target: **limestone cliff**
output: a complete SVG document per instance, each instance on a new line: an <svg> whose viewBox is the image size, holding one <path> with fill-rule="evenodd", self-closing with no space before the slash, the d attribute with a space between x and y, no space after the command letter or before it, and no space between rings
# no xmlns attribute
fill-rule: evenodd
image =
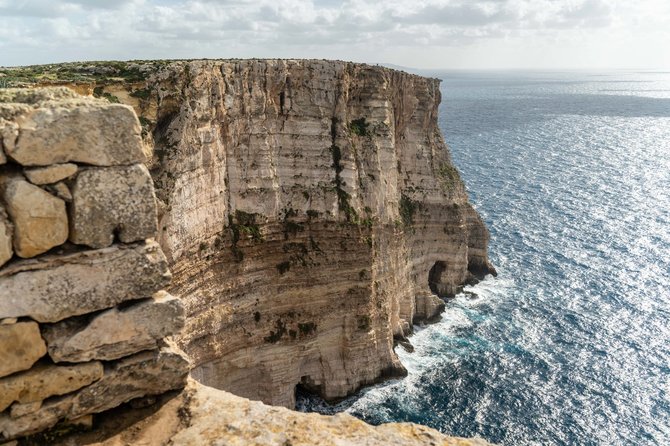
<svg viewBox="0 0 670 446"><path fill-rule="evenodd" d="M439 81L379 67L342 62L313 60L234 60L139 64L133 67L146 76L142 82L108 82L96 87L98 94L127 99L141 115L148 145L155 148L150 168L163 208L159 219L160 241L174 276L170 291L183 298L187 314L186 325L178 341L194 362L193 376L202 382L250 398L292 407L297 384L331 399L343 397L365 384L404 372L393 350L394 338L409 334L413 322L434 317L444 306L438 296L450 296L465 283L493 271L487 259L487 230L470 204L437 125L437 108L440 101Z"/></svg>
<svg viewBox="0 0 670 446"><path fill-rule="evenodd" d="M169 291L182 297L188 317L178 341L194 362L193 377L206 384L269 403L292 407L297 384L331 399L343 397L365 384L404 372L393 350L394 340L411 332L412 323L434 318L444 306L440 297L452 295L464 284L494 271L487 259L488 232L467 199L465 189L438 128L439 81L376 66L321 60L210 60L75 64L9 70L4 75L20 79L56 79L77 91L132 105L140 117L146 149L154 153L149 165L159 201L159 240L174 277Z"/></svg>
<svg viewBox="0 0 670 446"><path fill-rule="evenodd" d="M55 446L87 445L94 446L123 446L127 445L182 446L222 445L231 446L274 446L281 445L304 446L349 446L353 445L376 446L400 445L407 446L492 446L481 438L468 439L446 436L430 428L410 423L389 423L378 426L371 426L347 414L328 416L295 412L279 407L271 407L204 386L191 380L185 390L176 395L164 395L153 407L118 410L104 419L94 431L74 434L56 440ZM28 445L43 445L43 440L54 438L47 434L30 439Z"/></svg>

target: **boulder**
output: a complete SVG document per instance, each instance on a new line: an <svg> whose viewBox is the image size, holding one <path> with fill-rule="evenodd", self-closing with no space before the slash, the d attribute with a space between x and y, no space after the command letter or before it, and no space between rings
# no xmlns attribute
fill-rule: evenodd
<svg viewBox="0 0 670 446"><path fill-rule="evenodd" d="M67 394L100 379L103 374L103 366L99 361L86 363L61 366L46 364L40 364L23 373L19 373L0 379L0 412L11 405L15 401L21 404L35 403L40 402L51 396ZM23 410L23 412L30 412L30 410ZM17 409L18 414L22 411Z"/></svg>
<svg viewBox="0 0 670 446"><path fill-rule="evenodd" d="M49 166L36 168L24 169L24 174L31 183L38 185L51 184L56 183L62 180L70 177L76 174L78 168L76 164L70 163L66 163L62 164L56 164Z"/></svg>
<svg viewBox="0 0 670 446"><path fill-rule="evenodd" d="M0 377L9 375L16 372L29 369L38 359L45 355L47 348L40 334L38 324L34 322L17 322L17 323L5 325L0 325Z"/></svg>
<svg viewBox="0 0 670 446"><path fill-rule="evenodd" d="M9 220L6 212L3 206L0 204L0 267L12 258L13 252L12 244L13 236L13 226Z"/></svg>
<svg viewBox="0 0 670 446"><path fill-rule="evenodd" d="M166 287L171 279L165 256L155 240L150 242L131 245L117 245L107 248L62 255L49 255L14 263L0 271L0 318L19 317L29 317L40 322L55 322L70 317L110 308L124 301L151 296L157 291Z"/></svg>
<svg viewBox="0 0 670 446"><path fill-rule="evenodd" d="M56 324L45 327L44 332L50 357L56 362L82 362L94 359L105 360L114 360L144 350L155 349L160 339L178 332L184 326L184 310L181 300L161 290L151 298L122 309L114 308L100 313L88 322L79 318L67 319Z"/></svg>
<svg viewBox="0 0 670 446"><path fill-rule="evenodd" d="M13 244L15 252L21 257L28 258L41 254L56 246L60 245L66 241L68 236L68 220L64 201L52 195L40 188L28 182L20 175L5 175L0 180L0 191L10 217L14 225Z"/></svg>
<svg viewBox="0 0 670 446"><path fill-rule="evenodd" d="M416 307L416 311L414 317L414 323L432 322L438 319L445 308L445 302L437 296L432 294L420 294L415 297Z"/></svg>
<svg viewBox="0 0 670 446"><path fill-rule="evenodd" d="M86 169L79 173L72 188L72 203L70 207L70 242L97 248L107 247L113 243L115 234L118 234L119 240L126 243L154 237L157 232L156 201L151 177L145 165L136 164L131 166Z"/></svg>
<svg viewBox="0 0 670 446"><path fill-rule="evenodd" d="M88 414L101 412L118 406L133 399L148 395L158 395L170 390L180 388L185 385L190 365L184 353L172 345L165 344L159 349L140 353L115 362L106 367L101 379L77 392L45 401L40 410L15 418L6 413L0 414L0 442L39 432L54 425L61 419L73 420Z"/></svg>
<svg viewBox="0 0 670 446"><path fill-rule="evenodd" d="M132 108L122 104L111 104L106 101L83 97L81 98L63 98L34 103L27 111L22 104L16 104L16 108L21 110L15 113L8 111L0 115L12 115L13 124L3 131L3 143L5 154L16 162L24 166L48 166L53 164L72 162L101 166L124 165L146 162L146 157L142 148L140 124ZM24 99L16 96L16 101ZM21 137L11 137L15 134ZM4 107L9 108L11 103Z"/></svg>

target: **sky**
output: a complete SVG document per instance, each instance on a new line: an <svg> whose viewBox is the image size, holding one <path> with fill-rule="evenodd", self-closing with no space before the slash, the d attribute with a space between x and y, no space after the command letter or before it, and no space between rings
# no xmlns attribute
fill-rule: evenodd
<svg viewBox="0 0 670 446"><path fill-rule="evenodd" d="M391 64L422 69L670 69L670 0L395 0L373 1L351 0L109 0L0 0L0 66L9 66L91 60L167 59L190 58L320 58Z"/></svg>

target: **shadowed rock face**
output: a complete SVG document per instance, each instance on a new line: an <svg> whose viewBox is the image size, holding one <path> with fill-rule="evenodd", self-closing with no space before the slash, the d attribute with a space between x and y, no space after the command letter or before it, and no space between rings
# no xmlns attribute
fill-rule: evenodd
<svg viewBox="0 0 670 446"><path fill-rule="evenodd" d="M443 308L431 287L442 296L452 295L465 283L494 271L487 259L488 232L470 204L437 125L439 81L383 68L335 61L250 60L176 62L153 67L140 96L147 96L134 105L153 131L154 157L149 166L163 207L160 217L160 241L174 276L170 291L184 299L187 321L178 342L195 363L194 377L206 384L268 403L293 406L295 386L300 382L329 400L345 396L362 385L404 372L393 350L393 337L409 334L412 321L428 320ZM439 274L428 275L435 264L441 265ZM107 85L107 91L123 89L117 85Z"/></svg>

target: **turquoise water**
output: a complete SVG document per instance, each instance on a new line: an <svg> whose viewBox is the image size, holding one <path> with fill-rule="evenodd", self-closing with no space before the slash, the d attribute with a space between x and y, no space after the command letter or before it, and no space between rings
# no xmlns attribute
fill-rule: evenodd
<svg viewBox="0 0 670 446"><path fill-rule="evenodd" d="M397 350L410 376L374 387L338 405L327 407L311 398L301 398L299 404L304 410L346 411L369 422L410 421L425 424L451 435L479 436L504 445L670 445L670 73L634 72L596 73L446 72L430 74L443 79L440 125L474 203L491 230L490 256L500 275L469 288L477 297L463 294L449 301L441 323L417 328L411 340L417 350L412 354Z"/></svg>

